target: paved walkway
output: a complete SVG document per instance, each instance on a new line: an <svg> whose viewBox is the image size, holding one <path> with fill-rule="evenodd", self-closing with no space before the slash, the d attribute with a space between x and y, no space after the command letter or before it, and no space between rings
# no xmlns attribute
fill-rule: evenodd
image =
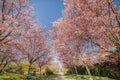
<svg viewBox="0 0 120 80"><path fill-rule="evenodd" d="M59 73L55 80L68 80L64 75L63 73Z"/></svg>

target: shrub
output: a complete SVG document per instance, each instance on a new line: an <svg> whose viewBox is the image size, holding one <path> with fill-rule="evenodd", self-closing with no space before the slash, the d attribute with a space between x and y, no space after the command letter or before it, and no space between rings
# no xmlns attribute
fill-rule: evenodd
<svg viewBox="0 0 120 80"><path fill-rule="evenodd" d="M53 75L54 73L51 69L47 67L45 71L46 73L46 75Z"/></svg>

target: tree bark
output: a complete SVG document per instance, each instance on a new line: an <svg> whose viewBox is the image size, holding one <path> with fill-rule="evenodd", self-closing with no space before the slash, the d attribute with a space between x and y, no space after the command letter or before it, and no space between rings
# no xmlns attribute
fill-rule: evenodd
<svg viewBox="0 0 120 80"><path fill-rule="evenodd" d="M29 74L31 67L32 64L30 63L28 70L28 74Z"/></svg>
<svg viewBox="0 0 120 80"><path fill-rule="evenodd" d="M42 69L40 65L39 67L40 77L42 73L41 70Z"/></svg>
<svg viewBox="0 0 120 80"><path fill-rule="evenodd" d="M91 75L91 73L89 69L87 64L83 62L84 65L86 69L89 76L90 80L94 80L93 79Z"/></svg>

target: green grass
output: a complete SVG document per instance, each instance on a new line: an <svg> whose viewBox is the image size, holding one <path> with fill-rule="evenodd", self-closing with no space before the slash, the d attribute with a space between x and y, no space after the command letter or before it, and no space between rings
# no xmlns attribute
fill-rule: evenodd
<svg viewBox="0 0 120 80"><path fill-rule="evenodd" d="M23 75L12 73L0 73L0 80L24 80L25 76Z"/></svg>
<svg viewBox="0 0 120 80"><path fill-rule="evenodd" d="M89 80L89 76L87 75L80 75L76 76L72 75L66 75L67 78L71 80ZM92 75L93 80L115 80L113 79L112 79L105 77L93 76Z"/></svg>
<svg viewBox="0 0 120 80"><path fill-rule="evenodd" d="M0 73L0 80L26 80L26 78L27 76L19 74L11 73ZM42 77L38 76L33 76L29 77L29 79L34 80L55 80L56 76L57 75L50 75L48 76L40 76Z"/></svg>
<svg viewBox="0 0 120 80"><path fill-rule="evenodd" d="M55 80L56 76L57 75L52 75L48 76L44 76L42 78L41 76L42 80Z"/></svg>

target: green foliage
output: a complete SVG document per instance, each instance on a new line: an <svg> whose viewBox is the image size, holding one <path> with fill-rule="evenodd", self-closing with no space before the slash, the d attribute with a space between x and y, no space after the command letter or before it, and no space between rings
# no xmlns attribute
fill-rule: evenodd
<svg viewBox="0 0 120 80"><path fill-rule="evenodd" d="M8 72L13 73L24 74L24 72L28 70L28 64L26 63L19 63L18 65L13 63L11 64L10 64L6 70Z"/></svg>
<svg viewBox="0 0 120 80"><path fill-rule="evenodd" d="M96 76L100 76L107 77L115 79L120 80L120 63L116 64L114 64L110 62L106 62L99 64L95 64L91 66L89 66L90 71L92 75ZM87 75L87 73L85 67L81 66L76 66L78 74L83 75ZM74 74L76 74L74 67L73 67L69 68L69 69L67 73Z"/></svg>
<svg viewBox="0 0 120 80"><path fill-rule="evenodd" d="M86 74L86 70L85 67L81 66L76 66L76 67L78 74ZM75 68L73 67L69 68L69 70L67 72L67 73L76 74Z"/></svg>
<svg viewBox="0 0 120 80"><path fill-rule="evenodd" d="M57 74L59 72L52 66L47 67L45 68L45 72L48 76L49 75Z"/></svg>
<svg viewBox="0 0 120 80"><path fill-rule="evenodd" d="M48 66L45 71L46 73L46 75L53 75L54 73Z"/></svg>
<svg viewBox="0 0 120 80"><path fill-rule="evenodd" d="M29 64L25 62L23 62L18 65L17 66L17 67L21 67L24 72L28 70L28 66Z"/></svg>
<svg viewBox="0 0 120 80"><path fill-rule="evenodd" d="M18 64L11 63L13 64L11 64L7 67L6 72L13 73L22 74L26 74L24 73L28 71L28 68L29 64L25 62L22 62ZM36 71L36 67L33 65L32 65L30 70L31 72Z"/></svg>
<svg viewBox="0 0 120 80"><path fill-rule="evenodd" d="M120 70L119 72L120 68L119 64L113 64L109 62L105 62L101 64L95 64L95 65L90 67L90 72L91 70L92 75L103 76L113 78L119 80L120 78Z"/></svg>

